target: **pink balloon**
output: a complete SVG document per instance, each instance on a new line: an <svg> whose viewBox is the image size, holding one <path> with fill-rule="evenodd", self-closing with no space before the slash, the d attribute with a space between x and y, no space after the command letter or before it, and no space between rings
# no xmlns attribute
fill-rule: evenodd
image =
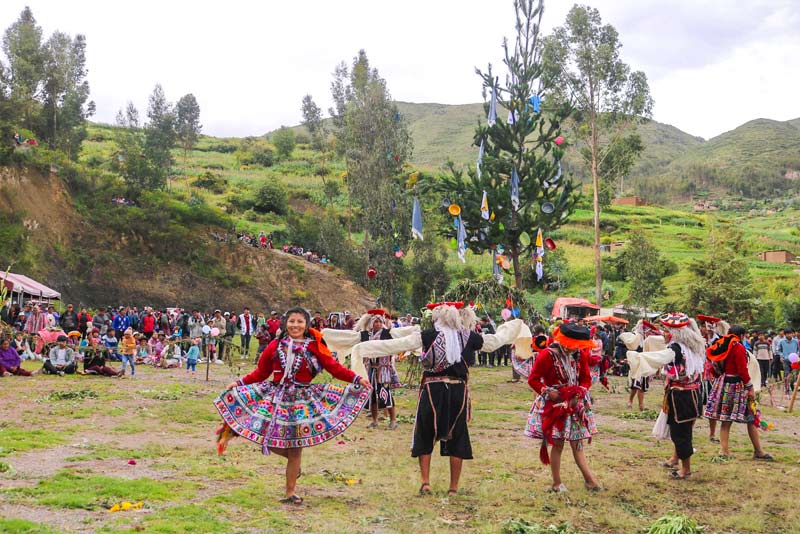
<svg viewBox="0 0 800 534"><path fill-rule="evenodd" d="M556 145L560 146L564 141L564 139L562 136L558 136L555 140Z"/></svg>
<svg viewBox="0 0 800 534"><path fill-rule="evenodd" d="M395 256L398 258L402 258L403 254L404 253L400 250L399 250L395 252Z"/></svg>
<svg viewBox="0 0 800 534"><path fill-rule="evenodd" d="M215 327L211 329L210 334L213 337L217 337L220 333L220 332L219 328Z"/></svg>
<svg viewBox="0 0 800 534"><path fill-rule="evenodd" d="M512 313L508 308L503 308L501 311L501 316L503 320L507 320L511 317Z"/></svg>

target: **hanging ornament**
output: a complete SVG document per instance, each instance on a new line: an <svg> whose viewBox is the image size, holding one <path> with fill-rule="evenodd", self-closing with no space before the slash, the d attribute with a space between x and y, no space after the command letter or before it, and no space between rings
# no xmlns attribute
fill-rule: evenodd
<svg viewBox="0 0 800 534"><path fill-rule="evenodd" d="M540 98L538 95L534 95L530 97L529 102L532 108L534 113L539 113L540 111L540 102L541 104Z"/></svg>
<svg viewBox="0 0 800 534"><path fill-rule="evenodd" d="M519 240L521 245L525 247L529 246L530 244L530 237L528 233L524 231L519 235Z"/></svg>
<svg viewBox="0 0 800 534"><path fill-rule="evenodd" d="M460 218L456 217L454 219L454 228L457 229L458 229L459 225L459 219Z"/></svg>
<svg viewBox="0 0 800 534"><path fill-rule="evenodd" d="M482 174L482 168L481 170L483 156L484 156L485 147L484 142L486 141L482 138L479 148L479 152L477 160L476 169L478 179L480 179Z"/></svg>
<svg viewBox="0 0 800 534"><path fill-rule="evenodd" d="M507 308L503 308L501 311L501 318L505 321L509 320L511 318L512 314L511 310Z"/></svg>
<svg viewBox="0 0 800 534"><path fill-rule="evenodd" d="M558 136L555 140L555 144L559 146L564 142L564 138L562 136Z"/></svg>
<svg viewBox="0 0 800 534"><path fill-rule="evenodd" d="M450 241L450 245L455 251L458 247L458 244L456 238L452 238Z"/></svg>
<svg viewBox="0 0 800 534"><path fill-rule="evenodd" d="M496 78L492 88L489 110L487 118L487 123L490 127L495 125L497 117L497 85L498 79Z"/></svg>
<svg viewBox="0 0 800 534"><path fill-rule="evenodd" d="M411 233L413 238L417 239L424 240L423 233L423 227L421 210L419 202L416 196L414 198L412 212L412 226Z"/></svg>
<svg viewBox="0 0 800 534"><path fill-rule="evenodd" d="M481 217L485 220L489 220L490 215L488 205L488 199L486 191L484 189L481 204Z"/></svg>
<svg viewBox="0 0 800 534"><path fill-rule="evenodd" d="M367 269L367 275L369 279L374 279L377 274L377 270L375 268L371 267Z"/></svg>
<svg viewBox="0 0 800 534"><path fill-rule="evenodd" d="M395 257L398 258L402 258L404 254L402 251L403 250L399 250L395 252Z"/></svg>
<svg viewBox="0 0 800 534"><path fill-rule="evenodd" d="M520 178L515 166L512 171L511 182L510 186L511 190L510 197L511 195L511 205L515 211L519 209L520 200L519 196L519 192Z"/></svg>
<svg viewBox="0 0 800 534"><path fill-rule="evenodd" d="M553 203L551 202L546 202L541 205L541 209L542 213L547 214L551 214L555 211L555 207Z"/></svg>
<svg viewBox="0 0 800 534"><path fill-rule="evenodd" d="M511 110L509 110L507 121L508 124L513 125L517 122L516 121L515 111Z"/></svg>
<svg viewBox="0 0 800 534"><path fill-rule="evenodd" d="M559 181L562 175L562 167L560 159L558 162L557 171L556 175L550 180L554 183L555 183Z"/></svg>
<svg viewBox="0 0 800 534"><path fill-rule="evenodd" d="M395 244L394 247L394 252L396 252L400 251L400 246L397 244Z"/></svg>
<svg viewBox="0 0 800 534"><path fill-rule="evenodd" d="M398 112L397 112L394 117L395 122L396 121L400 121L401 119L401 114Z"/></svg>
<svg viewBox="0 0 800 534"><path fill-rule="evenodd" d="M451 204L448 208L448 212L453 216L456 217L460 215L461 213L461 209L459 205L454 203L455 204Z"/></svg>
<svg viewBox="0 0 800 534"><path fill-rule="evenodd" d="M505 306L510 309L512 307L513 303L510 297L507 297L506 301L505 302Z"/></svg>
<svg viewBox="0 0 800 534"><path fill-rule="evenodd" d="M556 250L557 247L555 241L551 238L549 237L544 239L544 245L548 250L552 251Z"/></svg>
<svg viewBox="0 0 800 534"><path fill-rule="evenodd" d="M452 202L450 201L449 197L444 197L442 200L442 207L445 208L449 208Z"/></svg>
<svg viewBox="0 0 800 534"><path fill-rule="evenodd" d="M492 211L490 215L490 221L494 221L495 219L495 213Z"/></svg>
<svg viewBox="0 0 800 534"><path fill-rule="evenodd" d="M512 315L516 318L518 318L520 315L520 309L515 307L512 311Z"/></svg>
<svg viewBox="0 0 800 534"><path fill-rule="evenodd" d="M505 227L503 223L502 222L498 224L499 231L500 230L502 231L505 230Z"/></svg>

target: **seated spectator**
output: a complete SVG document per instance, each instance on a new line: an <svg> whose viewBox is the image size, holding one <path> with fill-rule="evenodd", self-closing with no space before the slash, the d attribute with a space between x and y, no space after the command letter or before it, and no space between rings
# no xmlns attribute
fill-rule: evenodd
<svg viewBox="0 0 800 534"><path fill-rule="evenodd" d="M67 346L67 336L61 334L57 339L57 345L50 350L48 358L44 361L43 370L45 374L55 374L62 376L65 374L74 374L76 370L75 353L73 349Z"/></svg>
<svg viewBox="0 0 800 534"><path fill-rule="evenodd" d="M109 358L116 361L120 361L120 357L118 353L119 341L115 335L116 330L112 327L109 327L106 335L101 337L102 342L109 350Z"/></svg>
<svg viewBox="0 0 800 534"><path fill-rule="evenodd" d="M167 345L162 350L161 357L159 363L159 367L164 368L175 368L181 366L183 352L176 336L171 336Z"/></svg>
<svg viewBox="0 0 800 534"><path fill-rule="evenodd" d="M30 344L24 337L24 333L18 330L15 334L15 339L11 341L11 346L19 355L21 359L34 361L43 359L39 355L35 353Z"/></svg>
<svg viewBox="0 0 800 534"><path fill-rule="evenodd" d="M0 340L0 376L12 375L25 376L31 376L33 373L21 368L21 358L19 354L15 349L11 347L11 339L7 337Z"/></svg>
<svg viewBox="0 0 800 534"><path fill-rule="evenodd" d="M148 364L152 363L152 352L146 336L140 335L137 341L135 356L136 364Z"/></svg>
<svg viewBox="0 0 800 534"><path fill-rule="evenodd" d="M109 350L99 342L99 339L95 338L92 344L86 350L83 363L84 367L84 374L94 374L111 377L122 377L125 371L117 371L110 367L106 366L106 356Z"/></svg>

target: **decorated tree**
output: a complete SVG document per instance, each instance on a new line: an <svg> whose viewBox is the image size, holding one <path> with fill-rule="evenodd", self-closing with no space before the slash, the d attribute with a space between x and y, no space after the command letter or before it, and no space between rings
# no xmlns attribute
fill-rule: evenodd
<svg viewBox="0 0 800 534"><path fill-rule="evenodd" d="M517 34L513 47L504 39L505 65L508 71L503 84L495 75L490 64L486 72L475 70L483 81L484 95L491 95L486 105L487 121L476 129L474 144L478 149L478 165L465 173L450 164L448 173L439 180L423 185L422 190L439 193L444 207L455 204L450 213L459 215L461 228L451 224L443 233L458 240L462 258L465 247L477 254L495 251L508 258L507 268L512 266L517 288L523 287L523 269L526 257L535 253L540 257L544 249L536 246L534 237L540 228L545 234L564 224L572 211L577 200L576 187L561 161L568 143L561 135L561 125L571 112L569 104L558 104L548 98L552 89L544 77L540 54L539 37L543 0L514 0ZM507 121L498 118L501 112L508 115Z"/></svg>

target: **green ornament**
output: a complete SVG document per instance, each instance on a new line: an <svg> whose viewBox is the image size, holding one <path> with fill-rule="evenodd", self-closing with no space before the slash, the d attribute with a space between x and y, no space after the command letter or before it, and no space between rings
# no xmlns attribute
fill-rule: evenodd
<svg viewBox="0 0 800 534"><path fill-rule="evenodd" d="M523 231L519 236L519 238L520 244L526 247L530 244L530 237L528 233Z"/></svg>
<svg viewBox="0 0 800 534"><path fill-rule="evenodd" d="M458 248L458 244L456 239L454 238L452 238L450 242L450 246L455 250Z"/></svg>

